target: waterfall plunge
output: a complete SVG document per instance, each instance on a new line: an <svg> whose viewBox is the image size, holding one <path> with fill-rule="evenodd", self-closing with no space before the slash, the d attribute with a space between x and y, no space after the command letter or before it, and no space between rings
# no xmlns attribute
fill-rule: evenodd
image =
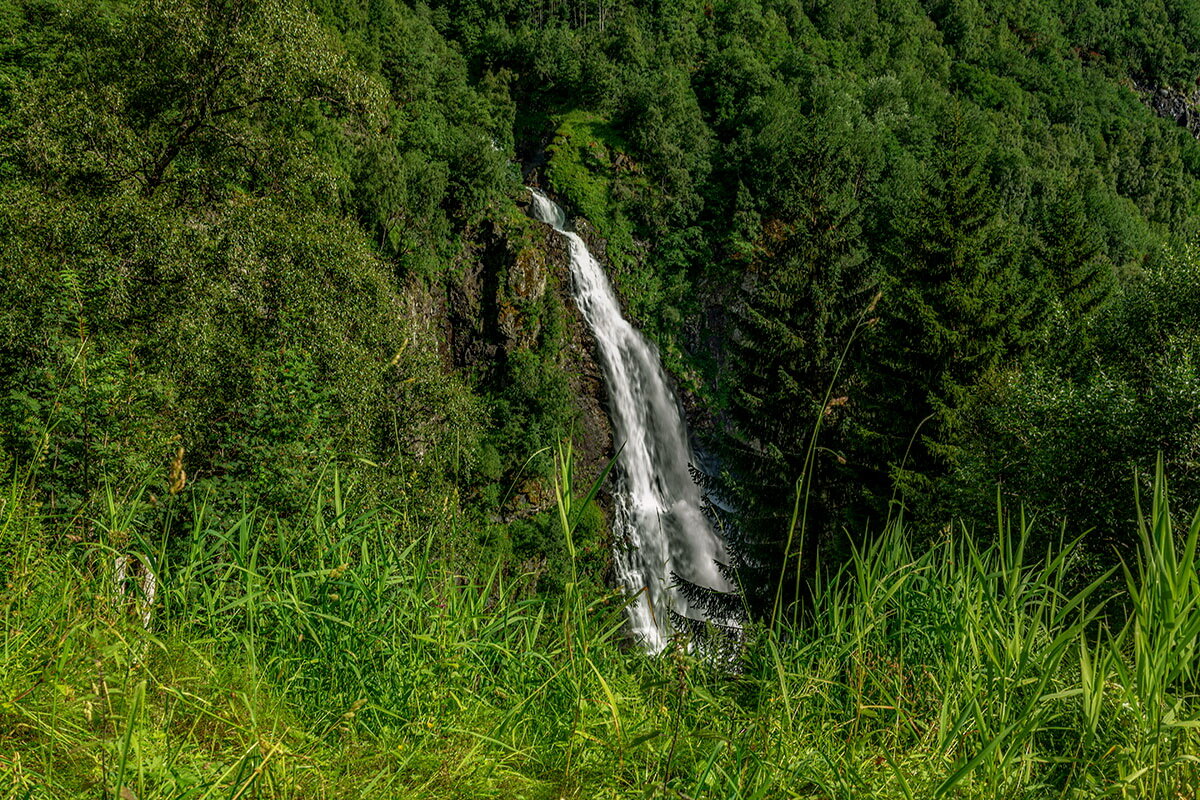
<svg viewBox="0 0 1200 800"><path fill-rule="evenodd" d="M622 445L615 470L615 561L617 572L627 591L637 598L629 607L631 630L649 652L660 652L674 631L669 610L691 619L706 620L705 610L692 604L671 585L673 574L699 585L727 592L731 588L716 566L724 557L723 544L701 510L701 497L688 469L693 457L679 403L669 386L655 349L622 315L619 303L602 269L579 236L567 230L564 210L533 188L533 217L552 226L568 241L574 298L596 341L609 395L609 408L616 444Z"/></svg>

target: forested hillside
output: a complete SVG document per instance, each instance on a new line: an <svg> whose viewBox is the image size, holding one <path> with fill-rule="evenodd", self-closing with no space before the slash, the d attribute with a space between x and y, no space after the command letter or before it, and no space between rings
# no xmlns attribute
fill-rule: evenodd
<svg viewBox="0 0 1200 800"><path fill-rule="evenodd" d="M950 796L1188 796L1194 761L1198 581L1184 516L1166 511L1159 459L1177 510L1200 507L1200 3L1192 0L432 0L0 0L0 474L0 557L6 642L0 662L0 769L16 777L11 797L126 796L126 764L141 764L135 797L202 797L499 796L510 773L529 796L646 796L781 797ZM611 482L590 493L616 451L593 340L571 299L566 244L527 214L530 184L558 199L608 271L628 316L656 343L679 391L708 472L696 472L727 545L731 596L685 587L746 626L742 666L716 665L683 648L656 661L621 649L619 598L612 588ZM126 731L169 729L177 712L214 762L173 767L183 750ZM104 595L133 597L137 568L159 580L158 629ZM226 684L223 662L251 703L197 702ZM1005 645L959 647L1002 616ZM1083 711L1032 711L1041 699L1082 698ZM708 740L708 715L748 732L744 751L734 729ZM397 741L417 749L362 779ZM856 640L821 637L866 612ZM517 630L489 628L499 607L512 607ZM286 749L293 774L259 780ZM526 672L569 663L534 687ZM86 764L64 755L101 741ZM225 756L235 740L258 755Z"/></svg>
<svg viewBox="0 0 1200 800"><path fill-rule="evenodd" d="M939 529L954 516L985 524L994 514L997 486L1006 502L1096 532L1091 545L1103 560L1128 547L1131 483L1162 449L1186 501L1196 501L1197 414L1195 261L1190 252L1200 153L1194 134L1171 119L1156 119L1148 100L1170 94L1195 98L1197 10L1186 4L839 3L544 6L448 4L439 27L462 44L476 73L508 75L530 128L555 126L546 178L609 238L609 255L631 311L658 336L683 380L715 417L705 432L726 465L720 484L739 510L727 523L750 565L775 569L798 478L811 490L810 526L832 544L846 525L856 536L881 524L898 500L921 528ZM823 418L813 452L815 418Z"/></svg>

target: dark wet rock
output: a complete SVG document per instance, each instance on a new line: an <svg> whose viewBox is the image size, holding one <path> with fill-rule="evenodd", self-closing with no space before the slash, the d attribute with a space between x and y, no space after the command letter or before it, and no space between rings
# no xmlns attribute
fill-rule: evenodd
<svg viewBox="0 0 1200 800"><path fill-rule="evenodd" d="M1172 120L1177 124L1188 129L1195 137L1200 138L1200 88L1186 91L1171 87L1160 87L1145 79L1135 79L1133 84L1143 100L1158 116Z"/></svg>
<svg viewBox="0 0 1200 800"><path fill-rule="evenodd" d="M553 360L564 373L579 416L575 440L576 480L586 486L602 471L612 454L612 433L606 410L606 393L594 340L570 295L569 251L566 242L549 227L517 214L510 218L489 223L475 235L475 241L460 260L457 275L447 289L444 310L448 362L484 382L495 379L508 358L521 351L539 351L554 347ZM553 504L553 493L548 486L521 486L516 493L521 516L545 510ZM544 320L560 315L566 320L566 332L560 341L549 341Z"/></svg>

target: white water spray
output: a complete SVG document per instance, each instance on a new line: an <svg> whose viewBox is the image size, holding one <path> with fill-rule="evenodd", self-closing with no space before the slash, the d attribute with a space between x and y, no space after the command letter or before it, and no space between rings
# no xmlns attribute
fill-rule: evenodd
<svg viewBox="0 0 1200 800"><path fill-rule="evenodd" d="M578 235L567 230L564 210L533 188L533 217L553 226L568 241L574 298L596 340L609 395L609 409L616 444L621 447L615 472L615 567L627 591L637 597L629 607L630 628L650 652L662 651L674 630L669 610L695 620L706 620L705 610L691 604L672 584L673 574L701 586L729 592L730 587L718 570L717 562L724 559L723 544L702 512L700 493L688 469L693 457L679 404L668 383L655 348L622 316L619 303L601 267Z"/></svg>

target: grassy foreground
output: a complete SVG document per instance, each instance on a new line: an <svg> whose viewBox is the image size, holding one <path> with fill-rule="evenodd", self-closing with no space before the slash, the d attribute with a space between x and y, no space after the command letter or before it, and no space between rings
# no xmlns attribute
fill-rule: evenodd
<svg viewBox="0 0 1200 800"><path fill-rule="evenodd" d="M750 630L733 663L720 666L680 648L654 659L622 644L620 598L590 596L573 583L555 600L534 595L527 579L498 568L458 575L439 564L437 530L399 542L397 515L381 512L351 517L336 486L319 488L305 522L288 525L250 513L223 526L201 505L179 514L171 542L139 531L126 507L114 501L92 531L56 530L16 488L0 499L3 586L0 658L0 798L355 798L359 797L646 798L1195 797L1200 785L1196 652L1200 637L1200 590L1195 563L1200 521L1174 526L1161 479L1152 506L1142 513L1142 556L1124 576L1128 594L1107 602L1094 587L1067 594L1077 550L1068 543L1056 554L1025 553L1023 523L1004 524L996 545L980 550L958 536L915 554L898 523L857 556L851 568L819 583L807 623L794 630ZM153 606L144 607L140 562L157 576ZM561 501L563 531L569 543L573 512L568 485Z"/></svg>

